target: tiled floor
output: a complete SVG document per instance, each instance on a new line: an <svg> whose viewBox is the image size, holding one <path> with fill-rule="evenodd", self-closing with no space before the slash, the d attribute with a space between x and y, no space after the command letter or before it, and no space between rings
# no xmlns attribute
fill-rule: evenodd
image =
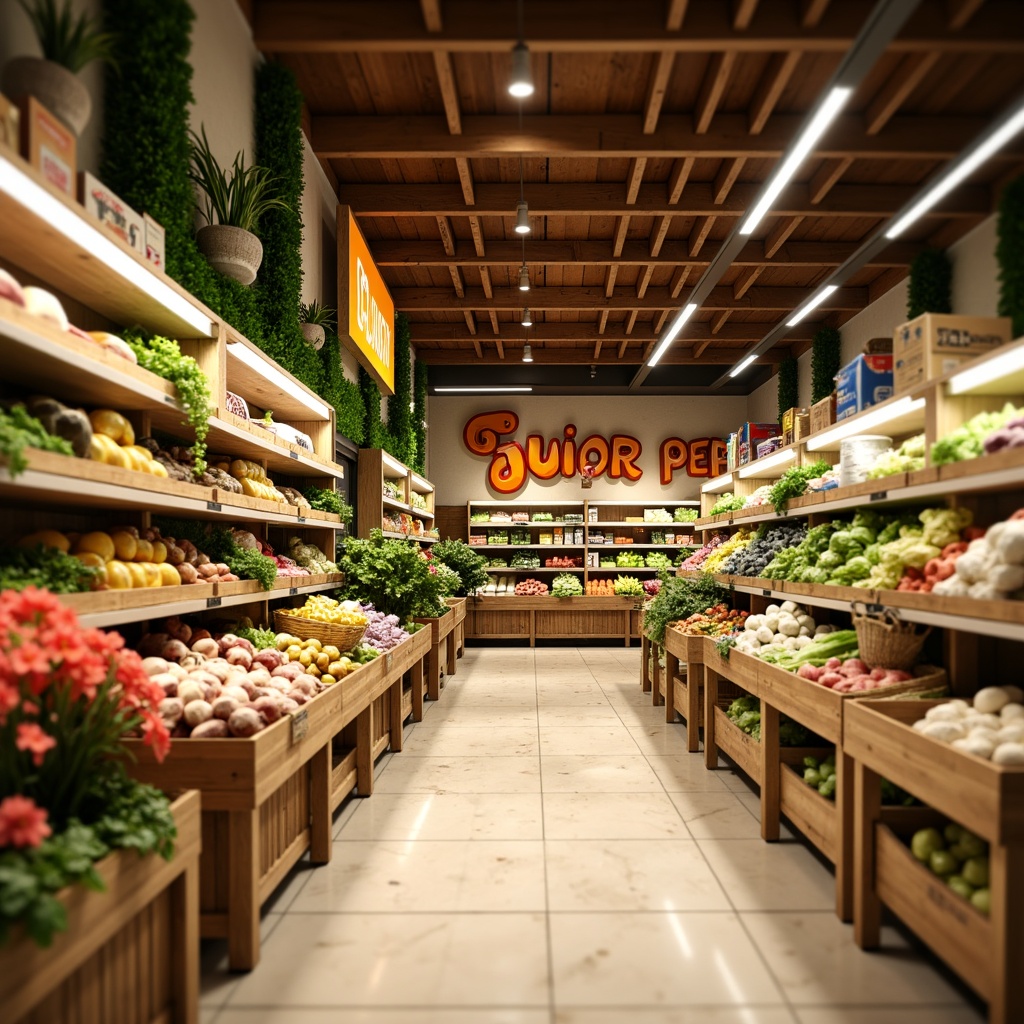
<svg viewBox="0 0 1024 1024"><path fill-rule="evenodd" d="M373 798L349 801L337 819L333 860L325 867L295 871L264 912L262 963L245 977L226 974L223 943L204 945L203 1024L853 1024L978 1024L984 1016L930 960L893 929L885 929L886 954L863 954L833 912L833 877L813 854L784 830L783 842L760 841L756 799L732 771L706 772L702 755L687 755L683 724L668 725L639 688L639 652L622 648L469 649L438 703L429 705L422 723L408 728L403 753L382 759Z"/></svg>

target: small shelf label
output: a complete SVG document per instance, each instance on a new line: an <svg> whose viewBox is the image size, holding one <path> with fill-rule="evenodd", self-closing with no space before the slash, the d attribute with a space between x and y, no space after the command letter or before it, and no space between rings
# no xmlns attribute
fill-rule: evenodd
<svg viewBox="0 0 1024 1024"><path fill-rule="evenodd" d="M165 393L164 398L165 403L172 406L176 406L177 402L175 397Z"/></svg>
<svg viewBox="0 0 1024 1024"><path fill-rule="evenodd" d="M206 599L206 607L207 609L220 607L222 604L222 599L219 597L210 597Z"/></svg>
<svg viewBox="0 0 1024 1024"><path fill-rule="evenodd" d="M772 595L772 591L767 589L762 589L762 596L765 597L771 597Z"/></svg>
<svg viewBox="0 0 1024 1024"><path fill-rule="evenodd" d="M222 511L222 504L218 502L212 501L207 501L207 510L212 511L218 512Z"/></svg>
<svg viewBox="0 0 1024 1024"><path fill-rule="evenodd" d="M288 449L288 454L291 459L298 460L299 456L297 452Z"/></svg>
<svg viewBox="0 0 1024 1024"><path fill-rule="evenodd" d="M306 518L304 516L299 515L297 518L298 523L303 524L306 522Z"/></svg>
<svg viewBox="0 0 1024 1024"><path fill-rule="evenodd" d="M299 593L299 589L296 585L296 587L291 587L288 592L289 596L297 596Z"/></svg>
<svg viewBox="0 0 1024 1024"><path fill-rule="evenodd" d="M884 490L883 491L873 492L870 494L869 499L872 502L886 500L888 496L888 492Z"/></svg>
<svg viewBox="0 0 1024 1024"><path fill-rule="evenodd" d="M291 743L297 743L304 739L308 733L309 728L308 713L304 707L296 711L291 713Z"/></svg>

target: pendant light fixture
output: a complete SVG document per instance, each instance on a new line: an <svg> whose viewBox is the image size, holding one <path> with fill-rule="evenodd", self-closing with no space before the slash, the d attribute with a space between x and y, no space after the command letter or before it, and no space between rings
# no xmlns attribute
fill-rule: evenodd
<svg viewBox="0 0 1024 1024"><path fill-rule="evenodd" d="M532 327L533 322L529 307L526 307L523 312L521 323L524 327Z"/></svg>
<svg viewBox="0 0 1024 1024"><path fill-rule="evenodd" d="M530 283L529 269L524 259L524 261L519 272L519 290L524 292L529 291L531 286Z"/></svg>
<svg viewBox="0 0 1024 1024"><path fill-rule="evenodd" d="M534 92L531 62L529 49L524 40L523 21L523 0L517 0L518 41L512 51L512 73L509 81L508 90L511 95L520 99L530 97Z"/></svg>
<svg viewBox="0 0 1024 1024"><path fill-rule="evenodd" d="M516 211L516 217L515 232L521 235L525 235L531 232L528 207L524 193L523 162L521 153L519 159L520 185L520 199L517 204Z"/></svg>
<svg viewBox="0 0 1024 1024"><path fill-rule="evenodd" d="M522 359L523 363L532 363L533 361L532 352L530 344L526 343L524 347Z"/></svg>

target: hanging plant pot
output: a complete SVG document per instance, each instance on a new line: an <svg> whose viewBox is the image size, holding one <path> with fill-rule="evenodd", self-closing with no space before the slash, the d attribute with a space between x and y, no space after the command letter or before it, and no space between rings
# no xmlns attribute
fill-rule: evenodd
<svg viewBox="0 0 1024 1024"><path fill-rule="evenodd" d="M229 225L213 224L202 227L196 234L196 241L200 250L214 269L246 286L252 284L262 261L263 249L259 239L251 232Z"/></svg>
<svg viewBox="0 0 1024 1024"><path fill-rule="evenodd" d="M8 61L4 68L3 79L3 93L14 98L27 95L32 95L79 137L91 118L92 103L89 92L76 75L60 64L37 57L23 56Z"/></svg>
<svg viewBox="0 0 1024 1024"><path fill-rule="evenodd" d="M300 323L300 328L305 341L315 350L319 351L323 346L326 340L326 334L322 325L313 323Z"/></svg>

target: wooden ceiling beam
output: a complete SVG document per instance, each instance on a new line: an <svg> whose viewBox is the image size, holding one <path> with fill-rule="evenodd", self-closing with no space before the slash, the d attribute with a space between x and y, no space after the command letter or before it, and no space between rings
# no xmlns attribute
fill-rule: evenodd
<svg viewBox="0 0 1024 1024"><path fill-rule="evenodd" d="M876 135L881 131L940 58L940 53L907 55L889 77L869 104L865 112L865 130L868 135Z"/></svg>
<svg viewBox="0 0 1024 1024"><path fill-rule="evenodd" d="M600 334L604 334L608 321L609 315L609 311L606 309L600 313L598 324L598 331Z"/></svg>
<svg viewBox="0 0 1024 1024"><path fill-rule="evenodd" d="M445 216L437 216L437 221L443 249L446 257L453 257L455 254L455 244L453 232L449 218Z"/></svg>
<svg viewBox="0 0 1024 1024"><path fill-rule="evenodd" d="M675 204L679 202L684 190L695 161L695 157L685 157L674 162L668 183L668 203Z"/></svg>
<svg viewBox="0 0 1024 1024"><path fill-rule="evenodd" d="M812 176L809 186L810 200L812 204L819 204L838 182L841 177L849 168L854 161L850 158L841 158L833 160L826 160L818 170Z"/></svg>
<svg viewBox="0 0 1024 1024"><path fill-rule="evenodd" d="M495 339L495 343L498 356L501 361L504 361L505 357L503 341L499 338Z"/></svg>
<svg viewBox="0 0 1024 1024"><path fill-rule="evenodd" d="M736 59L735 50L722 53L714 53L711 58L698 97L693 117L693 130L696 135L706 134L723 95Z"/></svg>
<svg viewBox="0 0 1024 1024"><path fill-rule="evenodd" d="M640 299L644 297L648 288L653 274L654 268L652 265L648 265L641 271L636 288L637 295Z"/></svg>
<svg viewBox="0 0 1024 1024"><path fill-rule="evenodd" d="M716 218L714 216L700 217L695 221L689 237L689 254L691 258L697 257L713 226Z"/></svg>
<svg viewBox="0 0 1024 1024"><path fill-rule="evenodd" d="M627 174L625 195L627 205L634 205L638 195L647 161L647 157L634 157L630 162Z"/></svg>
<svg viewBox="0 0 1024 1024"><path fill-rule="evenodd" d="M650 80L644 105L643 122L643 134L651 134L655 131L661 111L676 56L670 52L661 52L657 56Z"/></svg>
<svg viewBox="0 0 1024 1024"><path fill-rule="evenodd" d="M529 307L533 311L558 310L646 309L657 311L678 306L667 287L649 288L643 300L631 295L607 295L607 289L598 287L551 287L535 289L530 292ZM477 312L492 310L510 312L520 310L524 304L519 291L500 289L489 299L480 288L466 288L466 297L455 303L447 288L406 286L391 289L396 311L448 311L463 307ZM736 300L731 286L719 286L713 289L700 307L705 310L733 308L752 310L789 312L808 299L808 288L798 286L763 286L753 285L740 300ZM847 286L840 288L820 304L820 310L861 310L868 302L867 288Z"/></svg>
<svg viewBox="0 0 1024 1024"><path fill-rule="evenodd" d="M732 309L726 309L714 315L711 321L711 334L717 335L731 315Z"/></svg>
<svg viewBox="0 0 1024 1024"><path fill-rule="evenodd" d="M600 358L601 351L603 343L602 339L598 339L595 343L594 353L592 358L596 360Z"/></svg>
<svg viewBox="0 0 1024 1024"><path fill-rule="evenodd" d="M637 53L780 52L793 49L838 54L848 51L873 7L871 0L847 0L827 5L818 0L760 0L756 31L737 31L729 4L709 2L689 5L685 31L666 27L665 0L633 0L628 4L601 2L581 18L578 0L547 0L530 8L527 35L532 53ZM252 0L254 43L263 53L419 53L442 49L452 52L507 54L517 41L516 22L503 5L469 0L444 0L445 18L440 29L424 32L425 16L419 3L368 4L363 0ZM957 30L948 24L951 10L947 0L924 0L889 47L889 52L982 52L986 47L1001 52L1022 52L1018 0L989 0Z"/></svg>
<svg viewBox="0 0 1024 1024"><path fill-rule="evenodd" d="M673 300L677 299L686 283L690 269L689 265L681 265L676 270L670 283L669 290L669 295Z"/></svg>
<svg viewBox="0 0 1024 1024"><path fill-rule="evenodd" d="M659 336L670 313L669 309L658 314L653 323L653 332Z"/></svg>
<svg viewBox="0 0 1024 1024"><path fill-rule="evenodd" d="M619 339L616 344L604 347L599 357L595 358L590 347L576 348L537 348L532 338L534 364L545 365L636 365L645 361L658 339L639 341L635 337ZM730 366L743 355L743 347L724 347L684 337L661 358L661 365L688 365L701 364ZM482 360L476 360L472 349L440 349L421 347L416 349L416 358L425 364L438 366L481 365L502 365L504 358L491 349L484 349ZM789 357L795 347L776 347L758 357L758 363L774 365ZM510 345L517 344L516 359L520 356L519 343L509 340Z"/></svg>
<svg viewBox="0 0 1024 1024"><path fill-rule="evenodd" d="M771 259L782 245L783 245L803 219L802 217L778 218L766 237L764 243L764 249L765 259Z"/></svg>
<svg viewBox="0 0 1024 1024"><path fill-rule="evenodd" d="M688 0L669 0L666 22L666 29L670 32L677 32L681 29L686 13L688 5Z"/></svg>
<svg viewBox="0 0 1024 1024"><path fill-rule="evenodd" d="M692 351L692 357L694 361L699 359L710 345L712 340L710 339L694 344Z"/></svg>
<svg viewBox="0 0 1024 1024"><path fill-rule="evenodd" d="M473 340L473 345L476 356L479 359L483 359L483 354L482 347L479 340L475 337Z"/></svg>
<svg viewBox="0 0 1024 1024"><path fill-rule="evenodd" d="M481 285L485 295L489 299L493 297L493 291L489 268L487 265L480 266Z"/></svg>
<svg viewBox="0 0 1024 1024"><path fill-rule="evenodd" d="M738 157L724 162L713 184L713 199L716 205L720 205L724 202L742 170L746 162L746 157Z"/></svg>
<svg viewBox="0 0 1024 1024"><path fill-rule="evenodd" d="M628 346L628 339L623 338L619 345L618 350L617 359L622 360Z"/></svg>
<svg viewBox="0 0 1024 1024"><path fill-rule="evenodd" d="M733 5L733 19L732 17L733 28L738 31L744 31L748 29L758 6L758 0L734 0Z"/></svg>
<svg viewBox="0 0 1024 1024"><path fill-rule="evenodd" d="M985 0L948 0L948 9L949 13L948 26L950 30L958 30L964 27L967 23L977 12Z"/></svg>
<svg viewBox="0 0 1024 1024"><path fill-rule="evenodd" d="M472 311L468 310L464 310L464 316L468 333L472 336L475 336L477 332L477 327L475 317Z"/></svg>
<svg viewBox="0 0 1024 1024"><path fill-rule="evenodd" d="M455 162L466 205L471 207L475 205L475 187L471 169L468 158L458 157Z"/></svg>
<svg viewBox="0 0 1024 1024"><path fill-rule="evenodd" d="M453 67L450 54L445 51L433 51L433 57L436 75L444 107L449 132L454 135L460 135L462 130L461 115Z"/></svg>
<svg viewBox="0 0 1024 1024"><path fill-rule="evenodd" d="M802 54L799 50L794 50L772 56L752 98L748 113L748 129L751 136L761 133L798 64Z"/></svg>
<svg viewBox="0 0 1024 1024"><path fill-rule="evenodd" d="M489 313L489 317L493 333L497 336L500 332L500 325L496 311L492 310Z"/></svg>
<svg viewBox="0 0 1024 1024"><path fill-rule="evenodd" d="M657 259L661 252L667 233L670 228L672 221L672 216L664 216L656 218L649 240L649 256L653 259ZM620 258L622 254L620 251Z"/></svg>
<svg viewBox="0 0 1024 1024"><path fill-rule="evenodd" d="M529 200L531 216L703 216L745 216L762 186L751 182L737 182L720 205L714 202L714 185L710 182L690 182L677 204L669 204L663 184L641 184L635 204L627 206L620 182L540 183L530 185ZM483 216L508 217L514 213L519 196L518 184L477 184L475 206L466 206L459 184L353 184L342 185L339 200L350 206L356 217L390 217ZM839 184L830 191L827 215L831 217L878 218L889 216L918 193L917 186L889 184ZM937 216L988 215L992 206L988 187L980 185L965 185L958 188L939 205ZM771 208L779 215L823 215L814 205L811 186L798 183L786 187Z"/></svg>
<svg viewBox="0 0 1024 1024"><path fill-rule="evenodd" d="M626 321L625 332L628 336L631 334L636 323L638 315L638 310L635 309L630 311Z"/></svg>
<svg viewBox="0 0 1024 1024"><path fill-rule="evenodd" d="M452 264L449 269L454 289L457 297L461 299L465 298L465 286L460 269Z"/></svg>
<svg viewBox="0 0 1024 1024"><path fill-rule="evenodd" d="M733 288L734 297L737 301L741 299L762 273L765 266L766 265L762 264L745 268L734 283Z"/></svg>
<svg viewBox="0 0 1024 1024"><path fill-rule="evenodd" d="M610 298L614 295L614 290L618 269L614 264L608 267L604 289L604 294L606 298Z"/></svg>
<svg viewBox="0 0 1024 1024"><path fill-rule="evenodd" d="M612 254L617 258L621 255L626 241L630 220L628 215L619 217L619 219L613 244Z"/></svg>
<svg viewBox="0 0 1024 1024"><path fill-rule="evenodd" d="M474 250L478 258L484 258L485 254L485 246L479 217L475 216L469 216L469 223L474 246Z"/></svg>
<svg viewBox="0 0 1024 1024"><path fill-rule="evenodd" d="M441 10L441 0L420 0L420 6L424 25L428 32L437 33L443 31L443 22Z"/></svg>

